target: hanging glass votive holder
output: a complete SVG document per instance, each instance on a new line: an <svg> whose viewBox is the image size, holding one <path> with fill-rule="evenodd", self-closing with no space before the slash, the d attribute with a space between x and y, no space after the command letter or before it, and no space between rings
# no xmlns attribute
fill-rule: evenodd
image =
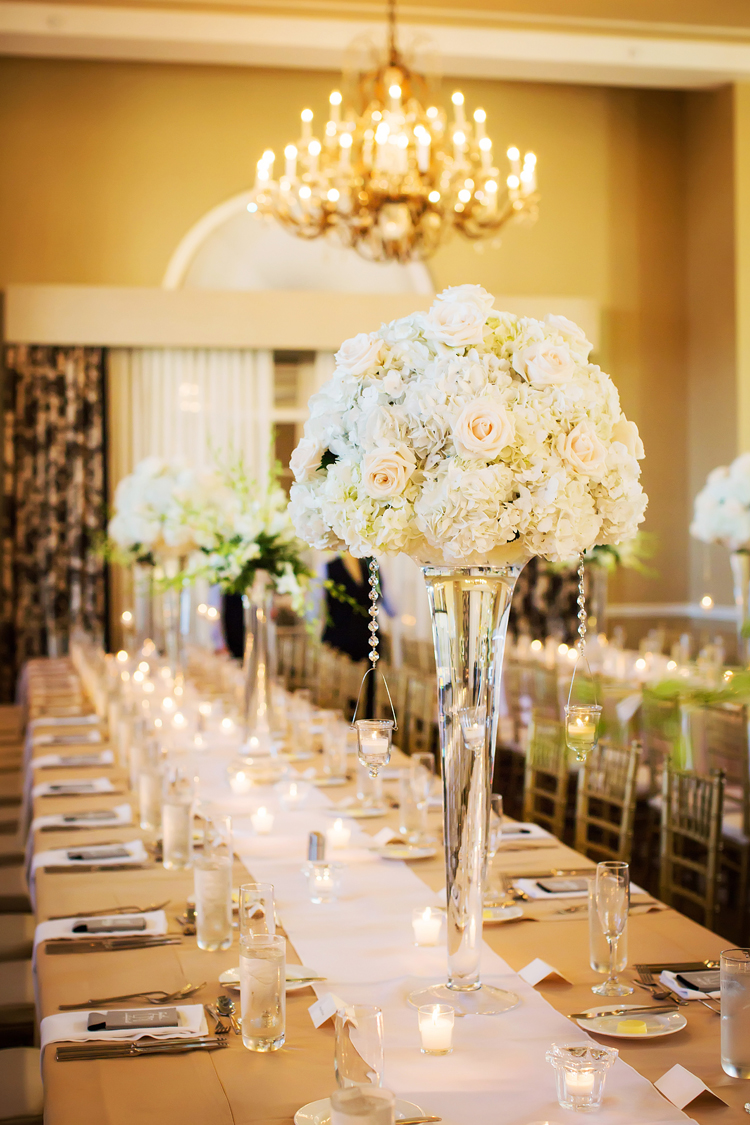
<svg viewBox="0 0 750 1125"><path fill-rule="evenodd" d="M598 740L599 723L602 707L596 704L574 704L568 703L565 708L565 735L566 743L576 760L583 762L596 747Z"/></svg>
<svg viewBox="0 0 750 1125"><path fill-rule="evenodd" d="M371 778L377 777L379 770L389 762L392 748L392 738L395 727L395 721L391 719L378 720L358 719L353 724L357 732L358 744L358 757L361 763L367 767Z"/></svg>

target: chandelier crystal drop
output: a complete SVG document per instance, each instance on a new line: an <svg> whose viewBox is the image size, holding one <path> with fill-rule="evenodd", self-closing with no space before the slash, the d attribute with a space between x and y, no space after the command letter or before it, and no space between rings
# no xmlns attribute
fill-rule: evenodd
<svg viewBox="0 0 750 1125"><path fill-rule="evenodd" d="M462 92L452 94L452 122L441 107L423 102L428 87L425 77L409 69L396 46L394 5L391 1L388 60L371 71L360 71L357 82L360 108L345 105L341 92L335 89L329 97L329 115L321 138L315 136L313 110L302 109L300 137L284 148L283 165L274 176L277 158L271 150L262 153L248 210L273 218L298 237L312 239L330 233L369 260L406 262L431 256L455 229L471 240L493 239L509 221L537 218L536 156L528 151L522 159L519 148L508 147L502 173L486 128L486 111L478 107L468 119Z"/></svg>

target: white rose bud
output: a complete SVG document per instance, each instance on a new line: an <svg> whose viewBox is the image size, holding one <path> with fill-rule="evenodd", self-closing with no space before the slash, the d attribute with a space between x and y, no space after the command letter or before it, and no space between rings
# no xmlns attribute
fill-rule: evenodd
<svg viewBox="0 0 750 1125"><path fill-rule="evenodd" d="M469 457L478 456L491 461L500 455L501 450L513 442L515 435L515 426L512 417L503 405L488 398L479 398L467 404L461 412L453 428L454 442L459 453Z"/></svg>
<svg viewBox="0 0 750 1125"><path fill-rule="evenodd" d="M589 423L583 420L568 435L559 439L561 455L574 471L589 476L600 476L604 470L606 454L604 446Z"/></svg>
<svg viewBox="0 0 750 1125"><path fill-rule="evenodd" d="M571 379L575 371L576 365L566 344L552 344L548 341L541 341L529 345L513 355L513 365L518 373L526 377L531 384L538 387L564 384Z"/></svg>
<svg viewBox="0 0 750 1125"><path fill-rule="evenodd" d="M290 459L290 466L296 481L302 483L308 481L320 465L322 455L324 451L320 443L311 438L303 437L293 452Z"/></svg>
<svg viewBox="0 0 750 1125"><path fill-rule="evenodd" d="M424 337L458 348L480 344L484 338L487 314L482 306L474 301L457 301L442 299L436 301L425 316L424 325Z"/></svg>
<svg viewBox="0 0 750 1125"><path fill-rule="evenodd" d="M359 333L358 335L344 342L335 356L336 363L344 372L355 376L364 374L369 370L378 366L380 360L382 345L382 341L364 333Z"/></svg>
<svg viewBox="0 0 750 1125"><path fill-rule="evenodd" d="M401 494L414 470L415 464L408 450L404 452L391 448L373 450L364 457L362 467L363 484L367 493L375 499L381 499Z"/></svg>
<svg viewBox="0 0 750 1125"><path fill-rule="evenodd" d="M614 424L612 431L612 441L619 442L625 446L630 456L640 459L644 458L645 454L643 444L640 438L637 426L634 422L628 420L623 417Z"/></svg>
<svg viewBox="0 0 750 1125"><path fill-rule="evenodd" d="M485 320L491 311L495 298L482 287L474 284L465 284L460 286L448 287L435 297L435 302L447 302L467 304L473 304L484 314Z"/></svg>

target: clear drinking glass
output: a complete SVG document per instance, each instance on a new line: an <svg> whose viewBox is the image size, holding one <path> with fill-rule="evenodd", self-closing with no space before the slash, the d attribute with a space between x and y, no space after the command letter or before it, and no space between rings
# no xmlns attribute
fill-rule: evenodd
<svg viewBox="0 0 750 1125"><path fill-rule="evenodd" d="M394 1125L395 1117L395 1094L382 1088L371 1087L368 1091L358 1088L348 1088L334 1091L331 1096L331 1112L330 1125Z"/></svg>
<svg viewBox="0 0 750 1125"><path fill-rule="evenodd" d="M285 1042L286 993L286 939L280 934L248 934L240 943L241 1020L243 1044L247 1049L258 1052L269 1052L279 1049Z"/></svg>
<svg viewBox="0 0 750 1125"><path fill-rule="evenodd" d="M413 843L418 839L421 828L421 821L420 812L415 801L411 781L411 769L400 769L398 772L399 832L405 836L408 842Z"/></svg>
<svg viewBox="0 0 750 1125"><path fill-rule="evenodd" d="M383 805L383 777L379 775L373 777L367 767L358 760L356 772L357 798L365 807L379 807Z"/></svg>
<svg viewBox="0 0 750 1125"><path fill-rule="evenodd" d="M419 831L421 839L427 836L427 832L429 800L431 795L435 773L435 765L434 754L427 752L419 752L410 756L410 779L413 797L419 814Z"/></svg>
<svg viewBox="0 0 750 1125"><path fill-rule="evenodd" d="M157 834L161 831L162 797L164 781L164 774L162 769L155 765L148 765L139 772L138 786L140 817L140 828L147 832Z"/></svg>
<svg viewBox="0 0 750 1125"><path fill-rule="evenodd" d="M347 728L338 712L331 712L326 719L323 731L323 749L324 753L323 770L325 774L336 777L345 777L347 772Z"/></svg>
<svg viewBox="0 0 750 1125"><path fill-rule="evenodd" d="M597 864L595 890L596 908L601 928L609 946L609 975L607 980L601 984L592 988L593 993L606 996L622 996L630 994L634 991L632 987L618 981L616 964L617 952L617 940L624 932L627 922L630 898L630 876L628 863L613 861L607 861Z"/></svg>
<svg viewBox="0 0 750 1125"><path fill-rule="evenodd" d="M194 861L194 884L196 904L196 919L197 941L199 948L210 951L228 949L232 943L232 841L230 816L214 815L209 817L203 817L203 851Z"/></svg>
<svg viewBox="0 0 750 1125"><path fill-rule="evenodd" d="M493 887L492 866L501 844L502 838L503 810L503 797L499 794L490 794L490 810L488 834L487 863L487 871L485 897L485 903L492 904L495 900L495 893Z"/></svg>
<svg viewBox="0 0 750 1125"><path fill-rule="evenodd" d="M720 958L721 1018L721 1061L723 1070L730 1076L746 1079L750 1078L750 948L738 948L722 951Z"/></svg>
<svg viewBox="0 0 750 1125"><path fill-rule="evenodd" d="M610 972L610 958L608 942L603 932L599 918L596 903L596 885L595 878L591 878L588 882L588 910L590 953L590 965L593 971L606 975ZM615 939L616 952L615 957L615 973L623 972L627 964L627 923L620 936Z"/></svg>
<svg viewBox="0 0 750 1125"><path fill-rule="evenodd" d="M369 1005L353 1005L337 1011L335 1017L335 1037L334 1068L338 1087L378 1087L382 1085L384 1065L383 1045L384 1041L382 1008Z"/></svg>
<svg viewBox="0 0 750 1125"><path fill-rule="evenodd" d="M252 935L275 934L275 910L274 887L269 883L247 883L240 886L239 891L239 917L240 935L241 941Z"/></svg>
<svg viewBox="0 0 750 1125"><path fill-rule="evenodd" d="M193 809L193 787L191 779L180 769L173 769L165 779L162 810L163 866L168 869L185 869L192 866L193 850L192 831Z"/></svg>

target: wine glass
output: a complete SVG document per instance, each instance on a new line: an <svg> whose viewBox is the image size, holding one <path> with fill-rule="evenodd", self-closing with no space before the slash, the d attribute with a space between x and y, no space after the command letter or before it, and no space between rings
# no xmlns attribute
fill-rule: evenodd
<svg viewBox="0 0 750 1125"><path fill-rule="evenodd" d="M610 961L609 977L606 981L592 989L594 993L605 996L623 996L633 993L633 988L618 981L616 973L617 939L622 935L627 922L630 900L630 880L629 865L623 862L607 861L598 864L596 870L595 899L597 912L602 931L608 942Z"/></svg>
<svg viewBox="0 0 750 1125"><path fill-rule="evenodd" d="M427 833L427 816L430 798L432 790L435 771L435 760L433 754L429 752L419 752L411 755L410 762L410 782L413 798L419 814L420 832L420 837L424 838Z"/></svg>

